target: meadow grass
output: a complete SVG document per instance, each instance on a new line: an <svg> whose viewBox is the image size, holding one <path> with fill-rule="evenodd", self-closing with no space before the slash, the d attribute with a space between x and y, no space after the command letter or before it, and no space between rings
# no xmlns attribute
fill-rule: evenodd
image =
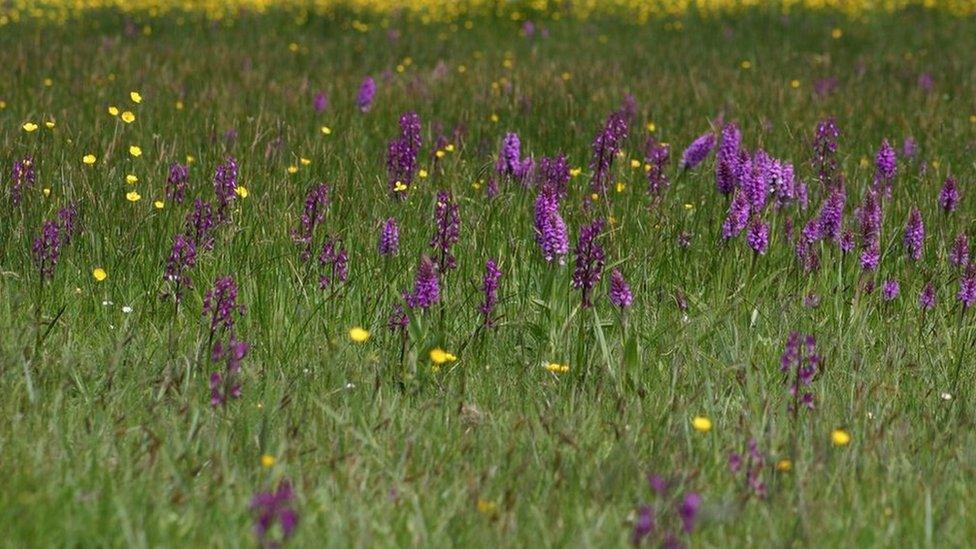
<svg viewBox="0 0 976 549"><path fill-rule="evenodd" d="M957 276L945 260L956 233L972 230L976 92L974 21L916 10L853 21L825 12L782 15L756 10L730 18L669 20L634 26L618 19L538 22L535 36L524 37L516 22L491 18L427 25L392 17L357 32L344 16L295 22L279 12L213 23L186 14L144 19L100 11L67 25L10 24L0 34L3 205L0 209L0 478L0 544L7 546L245 546L254 544L250 497L287 477L295 488L300 523L291 541L306 546L618 546L628 543L635 508L653 500L645 475L659 473L702 495L699 525L684 541L694 546L965 546L976 532L967 510L974 506L973 314L956 302ZM538 157L565 153L579 173L561 207L572 237L596 214L612 220L602 239L609 269L619 267L633 287L636 301L625 317L606 300L606 275L588 309L570 286L573 257L562 267L545 263L533 239L533 190L507 180L492 200L484 194L502 138L509 130L521 136L523 154ZM847 228L874 174L874 155L882 140L917 139L919 154L900 161L892 199L885 202L881 266L864 275L855 256L821 242L821 270L805 275L784 232L788 216L799 229L821 204L810 161L815 124L831 115L842 130L838 158L848 186ZM719 231L729 200L715 191L713 159L686 173L677 167L679 152L720 117L740 123L744 144L790 161L811 189L811 208L770 212L770 251L756 257L741 238L723 244ZM238 199L211 252L200 254L182 304L161 298L166 258L194 198L212 198L214 168L228 156L237 158L247 197ZM442 275L442 301L401 335L385 327L433 233L436 192L450 189L461 207L457 268ZM235 330L252 348L244 361L242 398L211 408L204 294L220 275L235 276L246 311ZM331 202L321 232L341 237L349 252L349 279L322 292L292 243L307 189L321 181L330 185ZM591 141L628 92L639 105L607 198L586 209ZM824 366L812 384L818 406L793 417L779 359L790 331L815 334ZM406 111L417 111L423 123L420 177L401 202L391 199L386 180L385 149ZM78 203L82 233L63 251L53 279L42 284L30 250L43 222L72 200ZM656 206L646 194L643 169L630 167L652 135L672 145L671 185ZM766 499L753 497L727 463L753 437L768 455ZM481 278L488 258L498 259L502 271L495 329L480 329ZM909 262L902 250L902 228L913 205L925 216L927 236L923 260ZM190 157L189 200L158 209L170 165ZM8 200L9 165L32 154L38 180L16 207ZM375 252L380 226L391 215L400 225L400 254L382 258ZM953 215L940 211L935 196L949 173L961 182L963 202ZM465 131L434 166L435 123ZM355 108L356 89L368 74L379 84L370 112ZM902 295L889 303L863 286L895 277ZM938 289L937 307L923 315L915 299L928 280ZM436 346L458 356L435 374L427 353ZM370 330L367 342L356 345L346 334L355 325ZM111 105L135 113L131 125L106 112ZM835 428L851 433L849 446L831 445ZM311 108L317 90L330 98L324 113ZM836 77L836 90L818 95L817 82ZM711 432L695 431L693 416L710 418ZM548 362L570 365L566 374L546 371ZM688 249L676 243L681 232L692 233ZM802 305L811 292L821 299L817 308ZM931 91L918 83L923 73L935 80ZM790 458L791 472L770 467Z"/></svg>

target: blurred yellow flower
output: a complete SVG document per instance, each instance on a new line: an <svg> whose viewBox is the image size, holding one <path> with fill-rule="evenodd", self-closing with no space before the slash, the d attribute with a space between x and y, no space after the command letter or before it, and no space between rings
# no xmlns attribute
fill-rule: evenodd
<svg viewBox="0 0 976 549"><path fill-rule="evenodd" d="M53 80L50 78L45 78L43 81L44 86L47 87L51 87L53 84Z"/></svg>
<svg viewBox="0 0 976 549"><path fill-rule="evenodd" d="M851 440L850 434L846 431L842 429L836 429L831 433L831 437L832 443L836 446L845 446L849 444Z"/></svg>
<svg viewBox="0 0 976 549"><path fill-rule="evenodd" d="M744 60L740 63L740 67L744 70L748 70L752 68L752 62L748 60Z"/></svg>
<svg viewBox="0 0 976 549"><path fill-rule="evenodd" d="M126 174L126 182L129 184L134 184L138 182L138 178L136 175L132 174L128 174L127 176Z"/></svg>
<svg viewBox="0 0 976 549"><path fill-rule="evenodd" d="M83 163L87 165L91 165L95 163L96 159L95 155L91 154L88 154L83 157Z"/></svg>
<svg viewBox="0 0 976 549"><path fill-rule="evenodd" d="M247 198L249 194L248 190L246 187L242 186L237 186L235 190L235 193L241 198Z"/></svg>
<svg viewBox="0 0 976 549"><path fill-rule="evenodd" d="M790 83L791 88L796 89L800 87L800 81L796 79L792 79Z"/></svg>
<svg viewBox="0 0 976 549"><path fill-rule="evenodd" d="M49 188L44 188L42 191L45 197L49 197L51 193L51 189Z"/></svg>
<svg viewBox="0 0 976 549"><path fill-rule="evenodd" d="M119 114L119 109L115 106L109 106L108 109L108 113L112 116L118 116Z"/></svg>
<svg viewBox="0 0 976 549"><path fill-rule="evenodd" d="M558 374L567 373L570 369L568 364L561 364L553 362L545 363L545 367L550 373Z"/></svg>
<svg viewBox="0 0 976 549"><path fill-rule="evenodd" d="M418 172L418 177L422 178L427 178L428 176L428 171L425 169L420 169Z"/></svg>
<svg viewBox="0 0 976 549"><path fill-rule="evenodd" d="M656 131L656 124L652 121L650 121L646 123L646 128L648 132L653 133Z"/></svg>
<svg viewBox="0 0 976 549"><path fill-rule="evenodd" d="M178 100L178 101L175 102L175 106L176 110L181 110L184 108L184 104L183 102Z"/></svg>
<svg viewBox="0 0 976 549"><path fill-rule="evenodd" d="M309 165L311 164L311 160L306 158L301 157L299 160L301 165Z"/></svg>
<svg viewBox="0 0 976 549"><path fill-rule="evenodd" d="M639 160L635 159L631 159L630 164L631 168L636 169L640 168L641 167L641 163Z"/></svg>
<svg viewBox="0 0 976 549"><path fill-rule="evenodd" d="M441 158L443 158L446 154L445 150L439 149L435 152L435 156L440 159Z"/></svg>
<svg viewBox="0 0 976 549"><path fill-rule="evenodd" d="M160 200L155 200L153 204L156 209L162 209L166 206L165 205L164 201Z"/></svg>
<svg viewBox="0 0 976 549"><path fill-rule="evenodd" d="M623 181L618 181L616 184L615 189L617 193L621 193L625 191L626 189L626 185Z"/></svg>
<svg viewBox="0 0 976 549"><path fill-rule="evenodd" d="M833 39L840 39L843 35L843 30L839 28L835 28L831 31L831 35Z"/></svg>
<svg viewBox="0 0 976 549"><path fill-rule="evenodd" d="M268 454L264 454L260 456L260 463L263 468L270 468L274 466L276 462L276 458L273 456Z"/></svg>
<svg viewBox="0 0 976 549"><path fill-rule="evenodd" d="M599 201L600 197L601 196L597 193L591 193L590 197L592 201Z"/></svg>
<svg viewBox="0 0 976 549"><path fill-rule="evenodd" d="M137 91L132 91L129 95L131 100L135 103L137 104L141 103L142 99L142 98L141 94Z"/></svg>
<svg viewBox="0 0 976 549"><path fill-rule="evenodd" d="M331 135L332 131L330 127L328 126L322 126L320 129L321 132L326 135Z"/></svg>
<svg viewBox="0 0 976 549"><path fill-rule="evenodd" d="M492 123L496 123L500 120L499 119L498 115L493 113L493 114L490 115L490 120Z"/></svg>
<svg viewBox="0 0 976 549"><path fill-rule="evenodd" d="M498 506L495 502L483 499L478 499L476 506L478 512L489 517L494 517L498 512Z"/></svg>
<svg viewBox="0 0 976 549"><path fill-rule="evenodd" d="M56 126L55 121L47 121L46 123L45 121L45 125L48 129L52 129Z"/></svg>
<svg viewBox="0 0 976 549"><path fill-rule="evenodd" d="M126 199L131 202L136 202L140 200L141 196L138 192L133 190L133 191L128 192L126 195Z"/></svg>
<svg viewBox="0 0 976 549"><path fill-rule="evenodd" d="M134 114L130 111L126 111L121 114L121 119L126 123L132 123L135 119L136 118Z"/></svg>
<svg viewBox="0 0 976 549"><path fill-rule="evenodd" d="M32 132L38 129L38 125L32 122L25 122L22 127L24 131L28 132Z"/></svg>
<svg viewBox="0 0 976 549"><path fill-rule="evenodd" d="M457 357L439 347L436 347L430 351L430 357L431 361L437 365L441 365L447 362L452 362L456 361Z"/></svg>
<svg viewBox="0 0 976 549"><path fill-rule="evenodd" d="M787 459L782 459L776 462L776 469L781 472L788 472L792 470L793 464L791 460Z"/></svg>
<svg viewBox="0 0 976 549"><path fill-rule="evenodd" d="M370 332L358 326L350 329L349 332L349 336L351 340L357 343L362 343L366 341L370 336Z"/></svg>
<svg viewBox="0 0 976 549"><path fill-rule="evenodd" d="M298 172L298 166L294 165L292 165L287 168L287 172L290 174L294 174Z"/></svg>
<svg viewBox="0 0 976 549"><path fill-rule="evenodd" d="M707 433L711 430L713 425L711 420L709 418L702 416L695 416L692 420L692 425L695 430L702 433Z"/></svg>
<svg viewBox="0 0 976 549"><path fill-rule="evenodd" d="M195 162L195 157L191 155L186 155L186 162L187 164L191 164Z"/></svg>
<svg viewBox="0 0 976 549"><path fill-rule="evenodd" d="M94 269L92 273L95 280L99 282L103 281L108 277L106 272L103 268L99 267Z"/></svg>
<svg viewBox="0 0 976 549"><path fill-rule="evenodd" d="M129 147L129 154L134 157L138 157L141 156L142 152L140 147L138 146L133 145Z"/></svg>
<svg viewBox="0 0 976 549"><path fill-rule="evenodd" d="M398 180L394 184L394 189L393 187L394 192L402 192L407 190L407 186L402 182Z"/></svg>

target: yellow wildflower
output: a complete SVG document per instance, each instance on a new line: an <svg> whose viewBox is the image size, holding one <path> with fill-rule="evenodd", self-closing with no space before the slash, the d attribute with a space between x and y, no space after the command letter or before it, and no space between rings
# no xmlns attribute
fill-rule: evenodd
<svg viewBox="0 0 976 549"><path fill-rule="evenodd" d="M242 186L237 186L235 189L235 194L241 198L247 198L249 195L248 189L246 187Z"/></svg>
<svg viewBox="0 0 976 549"><path fill-rule="evenodd" d="M456 361L457 357L439 347L436 347L430 351L430 358L433 363L437 365L441 365L448 362L452 362Z"/></svg>
<svg viewBox="0 0 976 549"><path fill-rule="evenodd" d="M692 420L692 425L695 430L703 433L707 433L711 430L713 425L711 420L709 418L702 416L695 416Z"/></svg>
<svg viewBox="0 0 976 549"><path fill-rule="evenodd" d="M273 467L276 462L276 458L273 456L268 454L264 454L260 456L260 463L262 467L267 469Z"/></svg>
<svg viewBox="0 0 976 549"><path fill-rule="evenodd" d="M126 174L126 182L129 184L133 184L137 182L138 182L138 178L136 175L132 174L128 174L127 176Z"/></svg>
<svg viewBox="0 0 976 549"><path fill-rule="evenodd" d="M831 433L831 437L832 443L836 446L845 446L849 444L851 440L850 434L846 431L842 429L836 429Z"/></svg>
<svg viewBox="0 0 976 549"><path fill-rule="evenodd" d="M103 268L99 267L94 269L92 273L95 280L99 282L104 281L107 277L107 272Z"/></svg>
<svg viewBox="0 0 976 549"><path fill-rule="evenodd" d="M112 116L118 116L120 111L119 110L116 106L109 106L108 109L108 113Z"/></svg>
<svg viewBox="0 0 976 549"><path fill-rule="evenodd" d="M131 100L135 103L137 104L141 103L142 99L142 98L141 94L137 91L132 91L129 95Z"/></svg>
<svg viewBox="0 0 976 549"><path fill-rule="evenodd" d="M370 336L370 332L362 328L357 326L350 329L349 332L349 336L352 341L358 343L362 343L366 341Z"/></svg>
<svg viewBox="0 0 976 549"><path fill-rule="evenodd" d="M165 205L164 201L160 200L155 200L153 204L156 209L162 209L166 206Z"/></svg>
<svg viewBox="0 0 976 549"><path fill-rule="evenodd" d="M136 191L135 190L128 192L126 195L126 199L131 202L136 202L140 200L142 196Z"/></svg>
<svg viewBox="0 0 976 549"><path fill-rule="evenodd" d="M326 126L322 126L321 128L321 132L326 135L331 135L332 131L330 127Z"/></svg>
<svg viewBox="0 0 976 549"><path fill-rule="evenodd" d="M483 499L478 499L476 506L478 512L489 517L493 517L497 514L498 510L498 506L495 502Z"/></svg>
<svg viewBox="0 0 976 549"><path fill-rule="evenodd" d="M129 147L129 154L134 157L138 157L141 156L142 152L140 147L138 146L133 145Z"/></svg>
<svg viewBox="0 0 976 549"><path fill-rule="evenodd" d="M121 114L121 119L126 123L132 123L135 119L135 114L130 111L126 111Z"/></svg>
<svg viewBox="0 0 976 549"><path fill-rule="evenodd" d="M287 168L287 172L290 174L294 174L298 172L298 166L294 165L292 165Z"/></svg>
<svg viewBox="0 0 976 549"><path fill-rule="evenodd" d="M560 374L569 372L569 364L561 364L553 362L545 363L545 368L550 372L556 374Z"/></svg>
<svg viewBox="0 0 976 549"><path fill-rule="evenodd" d="M38 129L38 125L32 122L25 122L22 127L24 131L28 132L32 132Z"/></svg>
<svg viewBox="0 0 976 549"><path fill-rule="evenodd" d="M789 472L793 469L793 464L791 460L787 459L782 459L776 462L776 467L777 471L784 472Z"/></svg>
<svg viewBox="0 0 976 549"><path fill-rule="evenodd" d="M88 165L92 165L96 162L96 158L95 155L91 154L87 154L82 158L83 163Z"/></svg>

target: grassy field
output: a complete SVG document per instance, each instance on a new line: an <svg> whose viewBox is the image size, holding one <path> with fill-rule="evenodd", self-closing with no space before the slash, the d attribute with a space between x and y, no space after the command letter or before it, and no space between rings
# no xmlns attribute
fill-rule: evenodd
<svg viewBox="0 0 976 549"><path fill-rule="evenodd" d="M964 546L974 537L974 319L957 295L974 274L949 262L956 236L973 232L976 166L976 21L918 9L851 20L830 12L750 10L730 17L660 19L637 26L619 18L513 20L481 16L428 24L394 16L305 16L273 11L211 23L194 14L141 15L99 11L61 26L27 20L2 26L0 106L0 478L0 546L246 546L286 539L301 546L622 546L631 542L650 505L657 525L640 542L697 546ZM742 147L791 163L808 191L808 205L771 195L758 218L769 225L769 250L754 254L743 235L721 238L730 198L716 191L716 153L689 170L681 167L682 152L695 138L732 122L741 127ZM545 186L496 172L496 160L507 132L518 133L524 159L566 155L572 174L559 208L570 233L565 265L546 261L536 241L534 206ZM808 272L796 251L802 230L830 194L813 163L816 125L830 116L840 129L833 186L847 189L842 225L857 241L850 254L826 236L809 244L820 266ZM200 241L179 303L164 275L173 244L197 198L216 204L214 173L232 156L240 169L209 251ZM436 271L441 298L427 310L404 302L425 255L444 257L429 244L437 232L438 191L449 191L460 212L455 268ZM791 408L791 375L780 371L781 356L791 332L814 335L821 362L808 386L816 406ZM414 181L402 192L387 170L387 149L403 112L419 114L422 140ZM601 217L605 266L588 308L572 285L580 229ZM594 201L590 189L594 137L620 106L629 129ZM235 325L213 329L205 295L226 275L238 286ZM308 190L328 184L328 209L312 234L309 262L296 242ZM874 195L882 206L878 268L861 269L863 207ZM646 138L670 143L669 186L656 196L647 193ZM348 278L320 286L319 253L328 236L348 250ZM257 532L252 497L288 484L271 513L298 526ZM898 153L891 193L873 194L877 151L886 138ZM491 327L482 326L482 281L489 258L501 269ZM925 221L924 250L912 261L902 239L913 207ZM236 374L212 348L231 339L250 344ZM216 372L240 385L240 396L212 405L210 378ZM616 268L634 292L631 308L612 305L607 291ZM186 199L166 195L167 179L175 162L188 166ZM399 253L380 256L377 242L390 217L399 225ZM39 239L46 220L61 254L47 277L36 261L54 245ZM959 182L960 205L947 214L938 199L947 175ZM368 76L377 87L368 113L357 106L357 91ZM389 329L387 319L399 304L410 314L406 329ZM933 309L921 310L918 296L928 282L936 293ZM30 156L35 181L13 173ZM75 205L74 232L57 214ZM660 475L670 487L657 494L647 475Z"/></svg>

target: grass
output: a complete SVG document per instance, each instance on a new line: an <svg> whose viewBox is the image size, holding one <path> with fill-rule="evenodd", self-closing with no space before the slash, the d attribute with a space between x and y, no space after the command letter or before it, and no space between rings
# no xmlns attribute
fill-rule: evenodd
<svg viewBox="0 0 976 549"><path fill-rule="evenodd" d="M2 545L248 545L253 543L250 496L287 477L297 489L298 545L624 545L635 507L653 499L644 475L659 472L702 494L704 505L691 545L963 545L972 538L973 424L972 314L956 303L957 276L945 259L955 234L972 230L976 72L965 54L976 46L974 21L917 11L851 21L822 12L777 16L759 10L731 18L631 25L614 20L548 22L549 39L521 37L514 22L477 18L470 27L396 20L356 33L344 18L311 19L299 26L277 12L216 25L177 15L134 21L106 11L65 27L18 23L0 32L0 65L7 68L0 115L4 192L0 232L0 464ZM788 216L800 227L817 209L770 211L772 246L756 259L741 239L722 245L718 233L728 203L714 188L713 160L680 175L675 158L718 115L740 122L746 145L794 162L799 176L815 187L809 160L816 121L833 115L842 129L839 158L849 188L846 227L872 178L874 154L882 139L919 141L919 157L900 163L893 199L885 204L883 259L877 274L862 275L855 258L824 244L820 272L804 275L783 232ZM505 131L519 132L525 155L565 154L581 169L562 208L573 237L595 213L584 209L590 141L627 92L637 97L639 112L613 176L625 185L596 209L617 221L603 238L610 267L621 268L637 295L626 326L636 341L626 354L622 319L607 301L605 276L594 309L582 309L569 281L572 267L547 267L533 241L532 192L509 182L492 201L483 190ZM195 285L179 308L161 298L165 259L192 201L158 209L169 165L191 155L189 197L210 199L215 165L233 154L248 192L191 273ZM429 243L437 189L451 189L461 206L457 269L446 274L442 306L410 328L406 351L384 323ZM253 347L244 362L243 396L218 410L210 407L202 297L219 275L234 275L247 311L236 330ZM325 181L333 198L322 231L342 237L350 255L350 277L335 293L319 291L290 238L309 186ZM778 358L791 330L815 334L826 365L813 384L818 409L792 420ZM384 154L401 112L417 111L424 124L421 166L430 172L401 203L388 198ZM42 222L71 200L78 202L83 233L65 250L37 308L40 282L29 251ZM648 122L672 147L671 184L661 205L651 209L642 173L627 162L641 156ZM752 499L726 461L754 437L771 460L792 459L792 472L764 471L769 497ZM496 330L479 330L480 281L487 258L498 258L503 272ZM902 226L916 204L924 215L928 237L922 262L908 262L901 250ZM39 179L17 208L6 199L10 164L30 153ZM379 225L391 215L401 224L401 254L387 260L375 254ZM949 173L960 179L964 202L952 216L939 212L935 195ZM434 123L465 129L454 150L433 167ZM355 89L367 74L380 83L375 104L367 115L354 108ZM862 289L866 280L899 279L902 295L889 304ZM929 279L938 286L938 306L922 315L915 298ZM426 353L437 345L459 356L434 375ZM832 447L830 433L840 427L853 435L849 446ZM707 435L694 431L689 420L701 414L715 423ZM329 108L317 115L310 104L317 89L329 95ZM137 115L130 125L106 113L111 104ZM837 90L820 98L815 82L837 77ZM353 325L371 330L365 345L348 341ZM567 374L553 375L541 366L552 361L571 365ZM932 93L917 85L922 72L936 79ZM694 234L690 249L675 244L682 230ZM821 296L819 308L802 306L808 292ZM96 266L109 273L102 283L91 277ZM259 464L264 453L277 458L270 469ZM24 368L37 394L30 399Z"/></svg>

